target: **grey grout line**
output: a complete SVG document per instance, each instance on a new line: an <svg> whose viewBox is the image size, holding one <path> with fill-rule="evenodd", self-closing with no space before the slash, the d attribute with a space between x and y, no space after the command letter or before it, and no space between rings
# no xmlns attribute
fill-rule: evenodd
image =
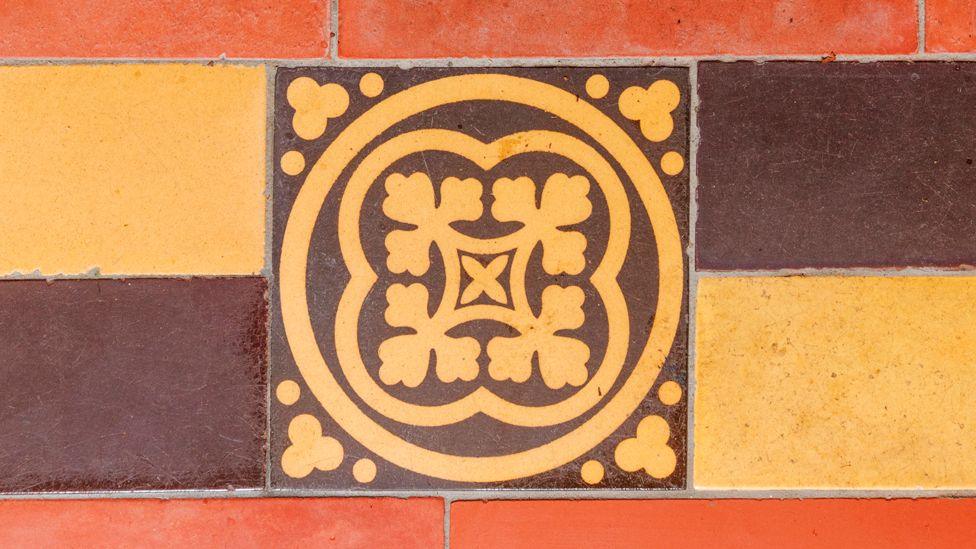
<svg viewBox="0 0 976 549"><path fill-rule="evenodd" d="M694 455L695 449L694 426L694 401L696 393L696 335L697 285L698 276L696 265L696 229L698 213L697 194L697 154L700 141L700 131L698 125L699 98L698 93L698 63L693 63L689 69L689 118L688 127L689 151L688 168L689 200L688 223L688 301L687 312L688 341L687 345L686 422L686 488L694 488Z"/></svg>
<svg viewBox="0 0 976 549"><path fill-rule="evenodd" d="M797 276L820 277L922 277L976 277L976 269L930 268L913 267L907 268L892 267L888 268L809 268L766 270L731 270L715 271L701 270L696 274L700 278L757 277L784 277Z"/></svg>
<svg viewBox="0 0 976 549"><path fill-rule="evenodd" d="M825 56L820 54L712 55L688 56L579 57L513 57L491 58L448 57L416 59L402 58L354 59L338 57L334 58L306 58L298 59L276 58L90 58L20 58L14 57L0 58L0 66L33 65L122 64L158 64L177 63L206 65L212 64L252 66L259 65L274 65L284 67L320 66L353 67L511 67L556 66L681 66L688 67L695 63L712 61L723 62L749 61L754 62L799 61L822 61ZM916 52L905 54L877 54L853 55L839 54L834 62L859 62L863 63L891 61L915 62L920 61L976 61L976 53L938 53ZM338 31L335 38L338 45Z"/></svg>
<svg viewBox="0 0 976 549"><path fill-rule="evenodd" d="M453 501L451 498L444 498L444 549L450 549L450 535L451 513L451 505Z"/></svg>
<svg viewBox="0 0 976 549"><path fill-rule="evenodd" d="M451 503L463 501L522 500L673 500L696 499L731 500L744 499L891 499L976 498L976 489L913 489L901 487L895 488L853 489L826 487L822 488L764 489L689 489L679 490L594 489L590 488L567 490L506 489L502 490L479 489L463 490L360 490L272 489L257 488L232 490L216 489L182 490L151 490L72 492L12 493L0 494L0 501L37 500L151 499L171 500L188 499L324 498L390 498L399 499L422 498L442 498L448 510Z"/></svg>
<svg viewBox="0 0 976 549"><path fill-rule="evenodd" d="M273 288L273 185L275 168L274 129L276 69L273 65L266 68L266 112L267 119L266 130L265 221L265 266L263 274L268 282L267 299L268 306L267 325L265 387L265 461L265 489L270 490L271 486L272 456L271 451L271 429L272 387L270 361L271 343L271 308Z"/></svg>
<svg viewBox="0 0 976 549"><path fill-rule="evenodd" d="M330 27L328 36L329 42L329 58L334 61L339 60L339 0L330 0L329 27Z"/></svg>
<svg viewBox="0 0 976 549"><path fill-rule="evenodd" d="M918 28L917 33L917 52L924 55L926 47L925 42L926 38L925 34L926 16L925 14L926 10L925 0L918 0L917 9Z"/></svg>

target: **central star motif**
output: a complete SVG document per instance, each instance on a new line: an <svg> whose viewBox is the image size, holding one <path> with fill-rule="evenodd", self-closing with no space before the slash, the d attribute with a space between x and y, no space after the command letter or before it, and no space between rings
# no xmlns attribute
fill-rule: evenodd
<svg viewBox="0 0 976 549"><path fill-rule="evenodd" d="M506 292L501 283L497 280L508 264L508 255L502 255L495 258L486 265L482 265L478 260L470 256L462 255L461 264L465 271L471 278L470 282L461 294L459 302L463 305L470 303L476 299L483 293L493 300L504 305L508 303Z"/></svg>

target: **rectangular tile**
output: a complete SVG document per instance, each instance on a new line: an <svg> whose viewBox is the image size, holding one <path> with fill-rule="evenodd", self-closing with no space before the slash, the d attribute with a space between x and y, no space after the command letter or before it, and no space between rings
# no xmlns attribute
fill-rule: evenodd
<svg viewBox="0 0 976 549"><path fill-rule="evenodd" d="M5 200L0 201L0 232L5 236L0 258L0 273L78 274L97 269L106 274L144 275L197 274L256 274L264 265L266 80L264 67L118 64L112 65L10 66L0 68L0 183Z"/></svg>
<svg viewBox="0 0 976 549"><path fill-rule="evenodd" d="M971 545L971 527L976 517L976 502L971 499L884 500L876 499L809 499L802 500L513 501L455 502L451 508L451 548L456 549L498 548L525 549L586 547L596 549L619 549L656 547L681 548L751 548L914 549L920 547L935 549L954 549Z"/></svg>
<svg viewBox="0 0 976 549"><path fill-rule="evenodd" d="M0 57L139 58L215 58L222 55L232 58L283 58L324 57L328 42L329 2L324 0L156 0L149 2L138 0L44 0L12 3L0 8Z"/></svg>
<svg viewBox="0 0 976 549"><path fill-rule="evenodd" d="M976 308L976 277L751 277L701 279L698 287L695 422L695 486L699 488L976 488L976 411L971 402L976 388Z"/></svg>
<svg viewBox="0 0 976 549"><path fill-rule="evenodd" d="M45 281L2 281L0 285L0 352L3 359L0 381L0 492L25 491L256 487L263 485L265 452L266 281L259 278L176 280L172 279Z"/></svg>
<svg viewBox="0 0 976 549"><path fill-rule="evenodd" d="M540 487L581 488L679 488L685 486L686 380L685 244L687 240L687 70L666 68L576 68L538 69L374 69L300 68L279 70L276 97L274 217L276 290L272 324L272 482L275 487L346 489Z"/></svg>
<svg viewBox="0 0 976 549"><path fill-rule="evenodd" d="M925 31L926 35L925 48L927 52L976 52L976 10L970 0L927 0L925 10Z"/></svg>
<svg viewBox="0 0 976 549"><path fill-rule="evenodd" d="M976 65L965 63L702 63L699 68L701 146L698 155L697 267L710 270L763 269L818 267L896 267L919 266L958 267L976 265L976 194L976 132L971 131L976 117Z"/></svg>
<svg viewBox="0 0 976 549"><path fill-rule="evenodd" d="M633 2L589 0L510 2L499 0L444 0L433 4L408 0L340 0L340 52L342 56L379 58L446 57L619 56L660 55L830 53L911 53L916 50L917 6L915 0L803 0L787 2L734 2L727 0Z"/></svg>
<svg viewBox="0 0 976 549"><path fill-rule="evenodd" d="M444 546L443 503L441 499L367 499L353 498L331 499L282 499L143 500L39 501L0 501L0 545L5 547L68 548L117 547L160 548L180 547L289 548L324 547L346 548L393 547L400 549L430 549Z"/></svg>

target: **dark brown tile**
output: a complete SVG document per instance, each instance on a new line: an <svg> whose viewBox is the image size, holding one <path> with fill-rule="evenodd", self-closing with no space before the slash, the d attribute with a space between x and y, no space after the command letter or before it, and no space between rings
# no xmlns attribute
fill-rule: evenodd
<svg viewBox="0 0 976 549"><path fill-rule="evenodd" d="M433 487L610 487L677 488L685 485L686 425L686 348L687 134L687 70L659 68L443 69L297 69L277 72L274 208L276 289L272 325L272 483L278 487L413 489Z"/></svg>
<svg viewBox="0 0 976 549"><path fill-rule="evenodd" d="M697 267L711 270L822 267L896 267L921 266L959 267L976 264L976 133L976 65L968 63L741 63L701 63L699 77L701 146L698 153Z"/></svg>
<svg viewBox="0 0 976 549"><path fill-rule="evenodd" d="M266 337L266 282L259 278L147 280L0 281L0 443L0 491L26 491L254 487L263 482Z"/></svg>

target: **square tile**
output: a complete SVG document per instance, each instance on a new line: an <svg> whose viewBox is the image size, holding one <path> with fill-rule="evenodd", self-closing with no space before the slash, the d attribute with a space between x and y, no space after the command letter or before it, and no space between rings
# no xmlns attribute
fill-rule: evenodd
<svg viewBox="0 0 976 549"><path fill-rule="evenodd" d="M272 482L275 487L339 489L508 488L683 488L686 480L686 257L688 205L687 152L687 71L670 67L517 69L396 69L292 68L278 71L275 108L274 247L275 286L272 325Z"/></svg>

